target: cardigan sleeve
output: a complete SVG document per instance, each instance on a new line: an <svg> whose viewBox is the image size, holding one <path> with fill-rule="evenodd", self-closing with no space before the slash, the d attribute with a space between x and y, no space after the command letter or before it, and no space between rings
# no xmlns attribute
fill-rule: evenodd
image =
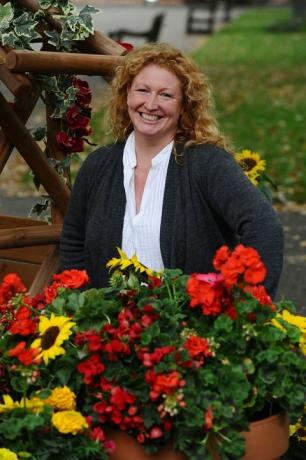
<svg viewBox="0 0 306 460"><path fill-rule="evenodd" d="M88 188L88 182L87 161L85 161L78 173L73 187L67 212L65 216L62 233L60 241L60 254L59 271L75 268L76 269L85 269L85 257L84 253L86 220L87 210Z"/></svg>
<svg viewBox="0 0 306 460"><path fill-rule="evenodd" d="M217 213L232 229L238 236L240 242L246 246L255 248L259 253L267 269L267 276L264 284L271 297L275 295L282 269L283 259L283 230L277 215L265 196L254 186L246 176L231 154L216 147L212 147L205 168L206 172L202 178L206 195L211 205Z"/></svg>

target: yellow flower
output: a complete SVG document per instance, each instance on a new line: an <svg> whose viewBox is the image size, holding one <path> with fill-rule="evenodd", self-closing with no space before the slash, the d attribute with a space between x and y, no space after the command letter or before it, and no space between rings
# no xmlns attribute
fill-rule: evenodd
<svg viewBox="0 0 306 460"><path fill-rule="evenodd" d="M65 354L65 350L61 346L65 340L67 340L72 333L71 328L76 324L73 322L71 322L69 318L64 316L56 316L52 313L50 318L43 316L40 318L39 327L40 338L36 339L32 344L31 347L40 349L40 354L37 356L42 357L47 366L49 359L55 359L58 355Z"/></svg>
<svg viewBox="0 0 306 460"><path fill-rule="evenodd" d="M299 421L294 425L290 425L290 429L289 432L290 436L294 435L295 434L299 440L300 441L306 441L306 430Z"/></svg>
<svg viewBox="0 0 306 460"><path fill-rule="evenodd" d="M255 185L259 184L258 183L257 179L261 173L265 170L266 162L260 158L259 154L251 151L247 149L242 151L235 154L234 156L236 160L243 170L251 182Z"/></svg>
<svg viewBox="0 0 306 460"><path fill-rule="evenodd" d="M25 408L35 413L41 411L44 406L44 403L39 397L35 396L29 399L27 398L23 398L19 401L21 402L15 401L13 400L10 395L3 395L3 398L4 404L0 404L0 413L8 412L18 408ZM1 460L1 456L0 459Z"/></svg>
<svg viewBox="0 0 306 460"><path fill-rule="evenodd" d="M123 271L124 270L129 267L130 267L134 268L136 272L145 273L149 276L159 276L159 274L148 268L139 262L139 261L136 255L134 255L129 259L125 252L121 249L117 247L120 257L118 258L112 258L108 263L107 261L106 267L110 269L114 269L116 268Z"/></svg>
<svg viewBox="0 0 306 460"><path fill-rule="evenodd" d="M67 434L71 433L71 434L75 435L88 427L86 420L82 415L82 414L76 411L64 411L60 412L57 412L52 415L52 424L60 433Z"/></svg>
<svg viewBox="0 0 306 460"><path fill-rule="evenodd" d="M10 395L6 395L6 394L2 396L4 404L0 404L0 413L8 412L20 407L19 403L14 401L11 397ZM1 460L1 456L0 458Z"/></svg>
<svg viewBox="0 0 306 460"><path fill-rule="evenodd" d="M61 388L59 387L52 390L52 393L47 399L43 400L44 403L49 405L55 409L61 411L70 410L74 410L76 407L76 398L75 394L71 391L69 387L65 386Z"/></svg>
<svg viewBox="0 0 306 460"><path fill-rule="evenodd" d="M283 310L280 315L279 313L276 318L272 320L272 324L280 329L284 331L286 331L286 329L283 324L280 324L277 320L277 318L280 318L290 324L295 326L300 330L301 334L299 345L301 349L301 350L306 356L306 317L299 316L292 314L287 310Z"/></svg>
<svg viewBox="0 0 306 460"><path fill-rule="evenodd" d="M30 410L31 412L38 413L43 409L44 405L44 403L39 397L35 396L29 399L25 398L22 398L19 404L19 407L24 407Z"/></svg>
<svg viewBox="0 0 306 460"><path fill-rule="evenodd" d="M4 448L0 448L0 459L3 460L18 460L18 456L12 451L8 449Z"/></svg>

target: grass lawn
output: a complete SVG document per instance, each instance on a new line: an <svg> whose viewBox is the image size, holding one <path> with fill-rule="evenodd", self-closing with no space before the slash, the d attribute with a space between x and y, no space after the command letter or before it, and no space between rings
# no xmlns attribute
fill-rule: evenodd
<svg viewBox="0 0 306 460"><path fill-rule="evenodd" d="M213 85L217 114L222 131L230 137L236 150L247 148L257 151L266 159L268 166L267 171L289 199L305 203L306 193L306 32L270 32L267 27L291 19L291 10L283 8L262 8L249 11L208 39L193 55L203 70L209 77Z"/></svg>

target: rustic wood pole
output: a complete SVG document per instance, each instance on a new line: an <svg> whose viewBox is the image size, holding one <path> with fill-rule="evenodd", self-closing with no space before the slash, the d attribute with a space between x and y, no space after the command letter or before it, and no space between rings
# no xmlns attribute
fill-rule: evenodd
<svg viewBox="0 0 306 460"><path fill-rule="evenodd" d="M25 124L30 116L37 102L38 96L34 91L31 93L29 95L27 91L25 95L20 96L15 100L14 107L15 112L19 117L21 121ZM13 143L9 140L3 130L1 128L0 133L0 174L5 166L14 147Z"/></svg>
<svg viewBox="0 0 306 460"><path fill-rule="evenodd" d="M30 80L26 76L21 74L13 73L7 68L6 57L7 59L7 51L2 47L0 47L0 79L9 90L17 97L24 95L26 93L32 92L32 85Z"/></svg>
<svg viewBox="0 0 306 460"><path fill-rule="evenodd" d="M27 72L45 74L61 74L102 75L109 75L113 74L117 66L123 62L124 57L120 56L114 56L96 55L72 53L43 51L11 50L6 57L6 62L9 69L15 72Z"/></svg>
<svg viewBox="0 0 306 460"><path fill-rule="evenodd" d="M59 254L59 248L56 244L50 251L40 267L37 273L29 291L30 296L33 296L39 293L49 284L50 280L50 275L56 272L58 264Z"/></svg>
<svg viewBox="0 0 306 460"><path fill-rule="evenodd" d="M57 244L59 240L62 227L62 224L53 224L51 225L42 225L26 227L17 227L8 229L4 229L0 230L0 245L1 249L7 249L34 246L46 245L53 244Z"/></svg>
<svg viewBox="0 0 306 460"><path fill-rule="evenodd" d="M10 140L16 147L46 190L47 192L64 215L67 209L70 193L68 188L51 165L41 150L25 127L22 122L12 109L1 93L0 95L0 123L5 133Z"/></svg>

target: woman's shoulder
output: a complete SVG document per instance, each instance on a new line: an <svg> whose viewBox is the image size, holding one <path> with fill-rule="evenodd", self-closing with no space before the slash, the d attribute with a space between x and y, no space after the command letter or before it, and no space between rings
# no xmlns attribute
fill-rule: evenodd
<svg viewBox="0 0 306 460"><path fill-rule="evenodd" d="M202 144L194 144L185 148L185 157L188 161L189 158L192 162L192 163L205 165L218 163L221 162L229 162L231 163L234 159L232 153L224 148L214 144L204 143Z"/></svg>
<svg viewBox="0 0 306 460"><path fill-rule="evenodd" d="M119 142L121 143L116 143L107 145L99 148L89 154L84 162L84 165L89 168L95 168L109 162L120 161L122 157L124 146L124 142Z"/></svg>

